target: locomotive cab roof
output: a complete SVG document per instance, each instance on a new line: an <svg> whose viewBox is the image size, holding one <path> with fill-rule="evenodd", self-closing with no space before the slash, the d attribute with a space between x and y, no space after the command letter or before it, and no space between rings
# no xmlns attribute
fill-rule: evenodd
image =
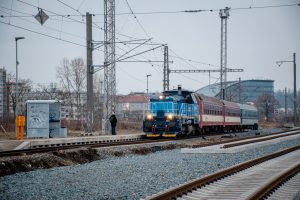
<svg viewBox="0 0 300 200"><path fill-rule="evenodd" d="M192 92L185 90L167 90L169 91L165 91L161 93L162 98L158 97L160 96L155 96L150 99L150 101L169 101L186 102L188 98L192 98L191 97Z"/></svg>

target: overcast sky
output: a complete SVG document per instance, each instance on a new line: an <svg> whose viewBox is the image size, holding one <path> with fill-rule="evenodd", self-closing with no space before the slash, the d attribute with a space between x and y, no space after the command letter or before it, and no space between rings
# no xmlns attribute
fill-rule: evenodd
<svg viewBox="0 0 300 200"><path fill-rule="evenodd" d="M300 0L225 0L130 0L116 0L116 41L126 41L136 38L144 39L151 38L153 43L168 44L169 50L170 69L220 69L208 64L220 66L220 33L221 25L218 9L222 9L227 6L232 8L228 22L228 51L227 61L230 68L244 68L244 73L228 73L228 80L249 79L263 78L275 80L275 89L293 88L293 68L292 63L286 63L279 67L275 63L279 60L292 60L293 51L297 54L298 67L297 78L298 76L297 86L299 90L300 60L300 6L287 6L259 9L254 7L300 4ZM5 16L0 18L0 22L9 23L10 25L0 23L0 67L5 67L8 72L15 73L15 42L14 38L22 36L27 39L18 41L19 59L19 77L31 79L35 84L49 84L56 81L56 68L64 57L71 59L78 57L86 59L85 36L85 18L80 16L62 17L56 14L69 15L77 15L88 12L96 14L93 18L95 24L93 30L93 40L98 41L103 41L103 12L103 0L0 0L0 14ZM116 67L117 85L117 93L126 94L133 91L140 92L146 92L146 74L152 74L149 78L149 91L153 92L163 90L163 62L154 63L117 63ZM170 88L176 87L180 83L184 89L196 90L209 84L209 74L170 74ZM163 61L163 49L159 48L134 59L141 60ZM37 15L38 7L42 8L50 17L42 27L31 15ZM116 49L117 55L121 55L136 45L125 45L118 43ZM94 64L98 65L103 64L103 51L94 51ZM176 12L172 13L149 13L156 12L191 10L217 10L212 12L208 11L193 13ZM212 73L210 79L211 83L219 81L219 73ZM144 46L137 49L129 55L152 48L150 46ZM75 45L61 40L66 40L83 46ZM136 18L130 12L129 6L135 14ZM251 7L254 9L234 9ZM98 75L103 76L101 70Z"/></svg>

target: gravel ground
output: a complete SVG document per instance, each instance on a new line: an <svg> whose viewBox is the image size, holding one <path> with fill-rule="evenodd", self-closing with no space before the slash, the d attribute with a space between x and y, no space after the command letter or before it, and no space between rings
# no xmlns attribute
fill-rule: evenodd
<svg viewBox="0 0 300 200"><path fill-rule="evenodd" d="M160 191L195 178L209 174L223 168L231 166L247 160L255 158L281 149L300 144L300 139L298 139L255 149L235 154L181 154L179 149L164 151L159 151L155 153L146 155L129 155L122 157L113 157L80 165L40 170L0 177L0 199L139 199L151 195Z"/></svg>

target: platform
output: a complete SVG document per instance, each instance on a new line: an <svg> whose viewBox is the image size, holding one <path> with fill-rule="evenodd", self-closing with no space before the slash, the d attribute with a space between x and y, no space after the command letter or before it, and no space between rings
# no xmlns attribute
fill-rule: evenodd
<svg viewBox="0 0 300 200"><path fill-rule="evenodd" d="M142 138L144 134L132 134L128 135L113 135L115 136L110 135L98 136L78 137L60 138L38 139L26 139L22 141L16 140L6 140L0 141L0 151L16 150L21 149L27 149L38 148L47 147L64 146L75 145L84 144L88 144L105 143L110 142L127 141L131 141L138 140Z"/></svg>

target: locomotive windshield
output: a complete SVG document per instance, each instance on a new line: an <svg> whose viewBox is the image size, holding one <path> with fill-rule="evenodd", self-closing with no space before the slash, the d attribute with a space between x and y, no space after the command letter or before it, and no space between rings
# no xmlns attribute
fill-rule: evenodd
<svg viewBox="0 0 300 200"><path fill-rule="evenodd" d="M197 105L193 103L191 97L187 94L186 97L175 94L168 94L171 96L161 96L158 98L151 98L150 103L150 108L151 114L156 115L157 115L158 111L162 111L166 114L182 115L189 116L193 115L196 111L196 115L198 113L197 110Z"/></svg>
<svg viewBox="0 0 300 200"><path fill-rule="evenodd" d="M166 113L170 113L177 114L178 106L179 105L175 102L167 102L163 101L159 102L152 101L151 103L150 101L150 109L152 114L156 114L157 112L157 111L161 110L165 112Z"/></svg>

